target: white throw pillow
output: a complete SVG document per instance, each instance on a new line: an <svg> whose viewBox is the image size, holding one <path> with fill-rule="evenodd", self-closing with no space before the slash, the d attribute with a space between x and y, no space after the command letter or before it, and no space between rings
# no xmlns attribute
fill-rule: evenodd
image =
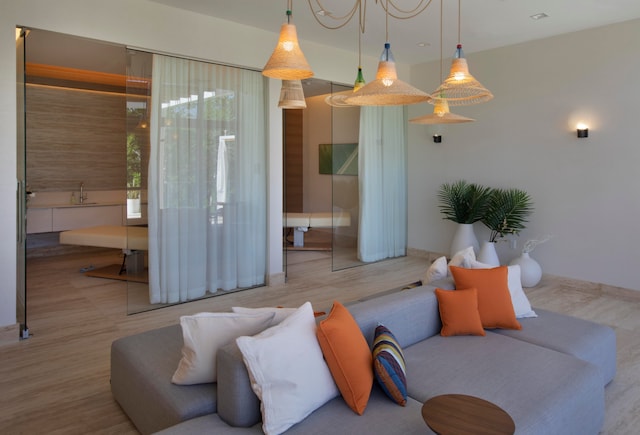
<svg viewBox="0 0 640 435"><path fill-rule="evenodd" d="M423 281L423 285L426 285L430 283L447 277L448 271L446 257L443 256L438 258L430 265L425 274Z"/></svg>
<svg viewBox="0 0 640 435"><path fill-rule="evenodd" d="M270 313L245 314L229 313L199 313L191 316L181 316L180 321L183 337L182 357L172 379L172 383L180 385L187 385L216 382L217 378L216 361L217 352L219 348L233 342L237 337L250 334L256 334L270 327L274 314Z"/></svg>
<svg viewBox="0 0 640 435"><path fill-rule="evenodd" d="M264 434L279 434L301 421L316 409L340 394L325 361L316 336L316 324L311 304L307 302L279 324L253 337L239 337L236 342L241 352L251 380L252 389L261 401Z"/></svg>
<svg viewBox="0 0 640 435"><path fill-rule="evenodd" d="M236 313L250 314L263 313L274 313L275 315L271 323L271 326L274 326L280 323L291 314L298 310L295 308L289 308L267 307L254 308L238 307L232 307L232 311Z"/></svg>
<svg viewBox="0 0 640 435"><path fill-rule="evenodd" d="M472 246L464 249L456 253L449 262L448 266L453 266L465 268L471 268L471 263L477 260Z"/></svg>
<svg viewBox="0 0 640 435"><path fill-rule="evenodd" d="M521 271L519 265L508 266L508 286L516 318L521 318L538 317L534 310L533 311L529 301L522 287L521 280ZM474 260L471 264L471 268L476 269L486 269L493 268L494 266L482 263Z"/></svg>
<svg viewBox="0 0 640 435"><path fill-rule="evenodd" d="M469 247L457 252L447 264L446 257L443 256L438 258L430 265L425 274L423 281L423 285L426 285L430 283L450 276L450 272L448 266L454 266L466 268L470 268L473 261L476 261L475 253L473 247Z"/></svg>

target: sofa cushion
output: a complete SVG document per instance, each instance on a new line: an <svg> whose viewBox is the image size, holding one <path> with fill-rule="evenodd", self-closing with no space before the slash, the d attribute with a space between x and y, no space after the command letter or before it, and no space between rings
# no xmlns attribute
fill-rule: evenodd
<svg viewBox="0 0 640 435"><path fill-rule="evenodd" d="M535 311L533 311L529 301L522 287L521 278L521 269L519 265L508 265L508 286L516 318L520 318L537 317ZM489 269L494 267L494 266L476 261L471 261L471 269Z"/></svg>
<svg viewBox="0 0 640 435"><path fill-rule="evenodd" d="M349 407L355 412L361 415L365 410L373 384L374 377L372 363L372 354L357 324L347 309L336 300L331 311L327 317L319 323L317 330L318 342L328 366L342 396Z"/></svg>
<svg viewBox="0 0 640 435"><path fill-rule="evenodd" d="M362 434L389 434L418 435L433 434L423 421L421 414L422 403L409 398L405 407L394 406L379 388L375 387L372 392L365 414L361 417L345 406L343 399L339 397L328 402L316 410L300 423L293 426L285 433L288 435ZM246 428L228 427L216 414L212 414L187 421L157 433L163 435L235 434L240 435L263 434L259 424Z"/></svg>
<svg viewBox="0 0 640 435"><path fill-rule="evenodd" d="M466 336L447 337L435 336L404 349L408 373L412 374L408 387L409 396L421 402L440 394L467 394L487 400L503 408L514 420L518 434L598 434L604 420L604 389L596 366L571 356L492 332L488 332L485 338Z"/></svg>
<svg viewBox="0 0 640 435"><path fill-rule="evenodd" d="M439 309L442 325L441 336L470 335L486 336L485 334L478 309L477 291L475 288L454 290L456 291L438 289L434 290L438 300Z"/></svg>
<svg viewBox="0 0 640 435"><path fill-rule="evenodd" d="M421 413L422 403L409 398L405 407L393 405L377 385L372 390L367 408L362 416L356 414L346 407L340 398L330 401L307 417L304 421L290 428L286 435L293 435L362 434L383 434L422 435L432 433L424 422Z"/></svg>
<svg viewBox="0 0 640 435"><path fill-rule="evenodd" d="M251 380L252 388L261 401L263 429L266 434L281 433L339 394L316 338L316 324L311 304L307 302L279 324L268 329L253 337L246 336L237 338L236 342L241 352Z"/></svg>
<svg viewBox="0 0 640 435"><path fill-rule="evenodd" d="M183 337L182 357L172 378L172 382L179 385L189 385L214 382L217 380L216 355L219 348L230 343L240 336L245 335L253 335L271 326L275 314L271 312L245 314L220 312L222 313L200 313L193 315L180 317L180 321Z"/></svg>
<svg viewBox="0 0 640 435"><path fill-rule="evenodd" d="M613 329L605 325L537 308L538 318L521 319L522 331L494 330L494 332L571 355L593 364L599 368L603 384L607 384L614 378L616 371L616 335Z"/></svg>
<svg viewBox="0 0 640 435"><path fill-rule="evenodd" d="M476 288L478 293L478 307L483 326L485 328L491 328L522 329L516 318L508 286L508 270L506 266L497 267L490 269L468 269L452 266L450 268L457 288L467 289L470 288Z"/></svg>
<svg viewBox="0 0 640 435"><path fill-rule="evenodd" d="M148 434L198 416L216 412L217 406L216 383L185 386L171 384L171 378L181 357L182 337L181 328L178 324L153 330L115 340L111 347L111 388L113 396L141 433Z"/></svg>
<svg viewBox="0 0 640 435"><path fill-rule="evenodd" d="M401 347L404 348L433 335L439 334L441 327L437 301L433 288L421 286L408 290L387 294L348 306L349 310L359 326L368 343L372 346L375 329L378 324L383 324L393 332Z"/></svg>
<svg viewBox="0 0 640 435"><path fill-rule="evenodd" d="M378 325L375 330L372 354L374 363L374 372L377 382L388 397L401 406L405 406L407 399L407 392L406 369L403 352L395 337L391 331L383 325Z"/></svg>

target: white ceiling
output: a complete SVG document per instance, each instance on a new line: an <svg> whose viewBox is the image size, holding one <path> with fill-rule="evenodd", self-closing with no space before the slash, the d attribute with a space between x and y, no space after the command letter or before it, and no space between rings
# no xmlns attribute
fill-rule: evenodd
<svg viewBox="0 0 640 435"><path fill-rule="evenodd" d="M640 0L462 0L461 5L461 42L466 53L470 53L629 20L640 17ZM423 63L440 57L440 0L432 0L427 9L415 18L404 20L389 18L389 40L397 62L409 64ZM276 32L284 21L287 1L280 0L151 0L158 3ZM349 24L338 30L328 30L318 24L310 8L310 3L317 12L319 3L335 16L345 15L353 6L356 0L293 0L293 18L303 50L305 40L342 48L358 53L357 13ZM385 14L382 6L387 0L362 0L366 5L365 33L362 37L362 52L376 57L381 53L385 39ZM445 58L450 57L458 40L458 0L443 0L443 50ZM388 0L402 9L413 9L421 0ZM541 13L547 14L548 18L534 20L529 16ZM334 24L339 22L324 19L327 23ZM417 45L426 42L424 48Z"/></svg>

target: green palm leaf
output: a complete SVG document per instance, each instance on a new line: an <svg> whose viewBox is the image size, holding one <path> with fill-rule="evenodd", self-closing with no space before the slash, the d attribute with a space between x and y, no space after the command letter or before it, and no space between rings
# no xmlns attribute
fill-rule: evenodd
<svg viewBox="0 0 640 435"><path fill-rule="evenodd" d="M492 189L473 183L469 183L463 180L460 180L450 184L446 183L442 185L438 193L440 211L444 214L444 218L458 223L471 224L480 220L486 212Z"/></svg>
<svg viewBox="0 0 640 435"><path fill-rule="evenodd" d="M493 189L488 202L487 210L481 222L491 230L490 241L493 242L507 234L517 234L524 229L528 216L533 212L533 205L530 196L524 191L517 189Z"/></svg>

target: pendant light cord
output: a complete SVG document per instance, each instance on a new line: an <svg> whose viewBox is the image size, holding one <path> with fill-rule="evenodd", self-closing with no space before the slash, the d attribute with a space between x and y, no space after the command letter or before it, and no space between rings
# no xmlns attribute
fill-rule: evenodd
<svg viewBox="0 0 640 435"><path fill-rule="evenodd" d="M461 0L458 0L458 44L462 43L461 42Z"/></svg>
<svg viewBox="0 0 640 435"><path fill-rule="evenodd" d="M443 0L440 0L440 82L444 81L443 80Z"/></svg>
<svg viewBox="0 0 640 435"><path fill-rule="evenodd" d="M386 36L385 42L389 42L388 21L389 13L389 7L388 9L389 1L390 0L386 0L385 18L385 22Z"/></svg>
<svg viewBox="0 0 640 435"><path fill-rule="evenodd" d="M359 15L358 36L358 68L362 68L361 55L361 37L364 32L363 13L362 5L361 1L358 1L359 7ZM366 8L366 4L365 2L365 6Z"/></svg>

